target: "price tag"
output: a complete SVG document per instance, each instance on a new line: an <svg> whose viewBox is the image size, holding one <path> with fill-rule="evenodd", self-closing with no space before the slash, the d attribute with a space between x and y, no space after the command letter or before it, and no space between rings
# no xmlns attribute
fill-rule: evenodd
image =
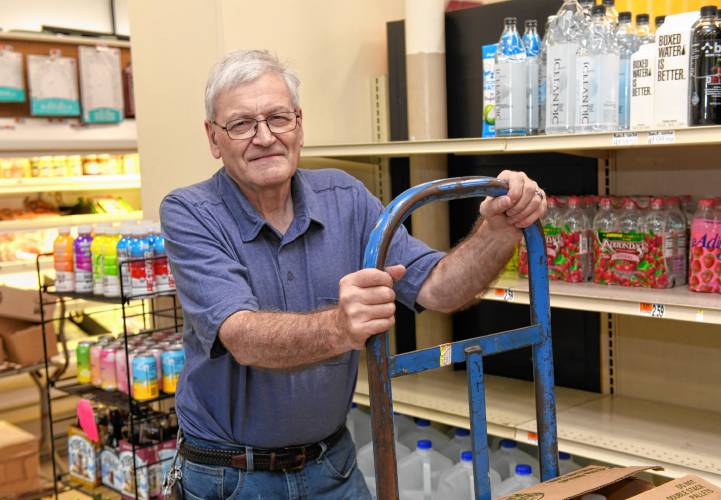
<svg viewBox="0 0 721 500"><path fill-rule="evenodd" d="M642 316L658 318L663 318L665 314L665 306L662 304L640 303L639 306L639 311Z"/></svg>
<svg viewBox="0 0 721 500"><path fill-rule="evenodd" d="M538 441L538 437L537 433L528 431L530 432L527 432L527 440L530 442L534 443Z"/></svg>
<svg viewBox="0 0 721 500"><path fill-rule="evenodd" d="M506 288L507 289L501 288L494 288L494 294L496 298L502 300L506 302L513 302L515 297L513 290Z"/></svg>
<svg viewBox="0 0 721 500"><path fill-rule="evenodd" d="M663 130L661 131L652 131L648 132L648 144L671 144L675 143L675 130Z"/></svg>
<svg viewBox="0 0 721 500"><path fill-rule="evenodd" d="M634 132L621 132L612 134L612 146L619 146L634 145L638 144L638 133Z"/></svg>
<svg viewBox="0 0 721 500"><path fill-rule="evenodd" d="M704 310L702 309L698 309L696 312L695 316L695 320L698 322L704 322Z"/></svg>
<svg viewBox="0 0 721 500"><path fill-rule="evenodd" d="M448 343L439 345L439 366L441 367L446 366L451 364L452 360L452 344Z"/></svg>

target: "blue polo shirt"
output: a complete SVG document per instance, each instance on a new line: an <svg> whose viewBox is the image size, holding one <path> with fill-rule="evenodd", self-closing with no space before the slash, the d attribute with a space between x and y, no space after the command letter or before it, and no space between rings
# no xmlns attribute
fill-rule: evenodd
<svg viewBox="0 0 721 500"><path fill-rule="evenodd" d="M291 181L295 217L285 234L279 233L260 216L223 168L206 181L171 192L161 203L160 215L168 253L184 315L184 345L186 360L176 395L176 408L182 430L196 437L221 443L273 448L316 442L326 437L344 423L355 388L359 351L352 351L297 371L266 369L238 364L218 340L219 327L232 313L245 310L308 312L337 303L340 278L362 268L362 258L369 235L382 209L381 203L355 178L339 170L298 170ZM388 265L402 263L408 270L403 280L396 285L397 300L414 309L418 291L429 273L443 255L409 235L402 226L395 235L388 254Z"/></svg>

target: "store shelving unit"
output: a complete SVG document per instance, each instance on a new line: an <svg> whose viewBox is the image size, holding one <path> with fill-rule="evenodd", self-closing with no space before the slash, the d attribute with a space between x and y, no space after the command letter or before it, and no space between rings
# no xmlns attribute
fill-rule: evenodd
<svg viewBox="0 0 721 500"><path fill-rule="evenodd" d="M721 146L721 126L665 130L484 139L479 138L424 141L404 141L367 144L306 146L302 151L302 165L332 165L333 160L377 165L385 158L435 154L470 155L559 152L597 158L599 163L599 188L601 194L665 193L675 190L677 195L690 186L694 176L705 185L719 185L718 151ZM640 397L614 393L613 383L606 382L603 395L557 387L559 445L562 450L597 461L626 465L639 464L658 464L666 467L660 474L671 478L692 472L719 484L721 477L721 411L682 406L688 400L682 397L680 404L647 400ZM601 374L610 372L614 351L613 315L680 320L679 325L696 324L721 325L721 295L692 293L684 286L664 290L550 282L551 306L603 313ZM402 413L468 429L469 423L465 372L448 372L412 375L394 379L393 386L394 409ZM535 444L535 411L532 382L487 375L488 430L490 434ZM528 280L502 277L491 285L478 299L529 304ZM361 366L354 400L360 404L369 404L366 373ZM619 377L625 368L614 364L615 376ZM693 384L692 379L679 374L674 376ZM688 330L679 326L679 340ZM669 354L655 346L651 352ZM626 376L633 376L633 370L625 369ZM626 352L625 363L634 357ZM570 170L558 175L573 175ZM663 357L657 363L663 367Z"/></svg>
<svg viewBox="0 0 721 500"><path fill-rule="evenodd" d="M91 191L140 189L140 176L132 173L127 175L90 175L74 177L42 178L30 178L0 179L0 196L6 196L44 192L68 192L93 190Z"/></svg>
<svg viewBox="0 0 721 500"><path fill-rule="evenodd" d="M132 211L132 212L112 214L85 214L62 216L43 216L27 219L21 219L4 221L0 221L0 233L4 232L28 230L56 228L62 226L74 226L84 224L91 224L111 222L130 221L142 219L142 211Z"/></svg>

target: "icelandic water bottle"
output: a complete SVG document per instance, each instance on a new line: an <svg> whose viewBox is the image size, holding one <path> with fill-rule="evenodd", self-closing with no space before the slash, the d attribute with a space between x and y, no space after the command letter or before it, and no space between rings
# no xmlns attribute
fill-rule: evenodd
<svg viewBox="0 0 721 500"><path fill-rule="evenodd" d="M615 6L615 0L603 0L602 4L605 8L605 15L609 22L612 26L612 28L615 28L619 21L619 13Z"/></svg>
<svg viewBox="0 0 721 500"><path fill-rule="evenodd" d="M456 464L459 460L462 451L471 449L472 445L469 430L461 428L456 428L454 432L453 438L449 441L447 445L442 448L438 446L438 451L445 456L450 459Z"/></svg>
<svg viewBox="0 0 721 500"><path fill-rule="evenodd" d="M506 496L534 485L539 483L539 481L533 474L533 467L528 464L517 464L514 470L514 474L502 482L498 489L498 496Z"/></svg>
<svg viewBox="0 0 721 500"><path fill-rule="evenodd" d="M619 116L618 120L619 128L626 131L630 125L631 67L631 55L635 52L636 44L636 37L635 30L632 23L632 16L631 12L626 11L619 13L619 23L614 35L619 48L619 73L618 110Z"/></svg>
<svg viewBox="0 0 721 500"><path fill-rule="evenodd" d="M435 497L438 500L467 500L475 498L474 493L475 489L473 467L473 456L471 451L466 450L461 453L461 461L449 469L440 477L438 488ZM496 492L501 483L500 475L492 469L489 469L489 476L492 496L496 498Z"/></svg>
<svg viewBox="0 0 721 500"><path fill-rule="evenodd" d="M545 133L546 117L547 78L546 80L547 68L547 64L548 46L550 42L552 32L549 28L550 24L554 22L556 16L549 16L546 22L545 27L544 36L541 45L541 49L539 59L539 93L538 97L539 117L539 133Z"/></svg>
<svg viewBox="0 0 721 500"><path fill-rule="evenodd" d="M433 449L431 440L422 439L417 442L416 450L399 461L398 468L398 483L401 499L420 498L424 500L431 500L433 492L437 490L441 475L454 465L451 461Z"/></svg>
<svg viewBox="0 0 721 500"><path fill-rule="evenodd" d="M527 59L522 39L517 30L515 17L506 17L504 21L504 29L498 45L495 64L496 106L496 136L518 136L527 135L528 131L527 91L528 77Z"/></svg>
<svg viewBox="0 0 721 500"><path fill-rule="evenodd" d="M577 464L569 453L563 452L559 452L559 471L560 475L563 475L578 469L582 467Z"/></svg>
<svg viewBox="0 0 721 500"><path fill-rule="evenodd" d="M576 0L565 0L553 21L548 27L551 34L547 52L546 75L547 84L546 99L545 130L547 134L560 133L570 133L574 132L576 94L575 89L576 57L582 32L587 23L581 7Z"/></svg>
<svg viewBox="0 0 721 500"><path fill-rule="evenodd" d="M591 16L591 11L592 9L595 4L595 0L579 0L579 3L582 9L585 18L586 18L587 22L590 22Z"/></svg>
<svg viewBox="0 0 721 500"><path fill-rule="evenodd" d="M527 86L528 98L527 104L528 124L528 131L529 135L536 135L539 131L539 97L540 61L541 41L537 29L537 20L525 20L524 27L523 44L526 52L527 60L527 70L528 82Z"/></svg>
<svg viewBox="0 0 721 500"><path fill-rule="evenodd" d="M642 45L656 42L655 41L655 34L651 31L650 24L650 18L649 14L644 13L636 15L636 30L637 42L636 51Z"/></svg>
<svg viewBox="0 0 721 500"><path fill-rule="evenodd" d="M515 441L508 439L503 439L500 444L500 448L492 453L490 459L490 464L492 468L498 472L503 480L505 480L513 476L513 472L517 464L529 464L538 468L538 461L529 454L519 449Z"/></svg>

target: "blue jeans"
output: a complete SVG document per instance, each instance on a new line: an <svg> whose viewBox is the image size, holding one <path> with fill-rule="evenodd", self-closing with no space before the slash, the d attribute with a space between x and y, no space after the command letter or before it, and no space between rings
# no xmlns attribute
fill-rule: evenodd
<svg viewBox="0 0 721 500"><path fill-rule="evenodd" d="M355 449L347 429L340 440L316 459L306 463L302 470L290 472L244 471L236 468L198 464L182 458L182 477L181 481L186 500L254 499L321 500L359 499L370 500L371 496L361 473L357 467ZM188 443L200 447L244 450L233 446L224 446L186 435L185 438Z"/></svg>

